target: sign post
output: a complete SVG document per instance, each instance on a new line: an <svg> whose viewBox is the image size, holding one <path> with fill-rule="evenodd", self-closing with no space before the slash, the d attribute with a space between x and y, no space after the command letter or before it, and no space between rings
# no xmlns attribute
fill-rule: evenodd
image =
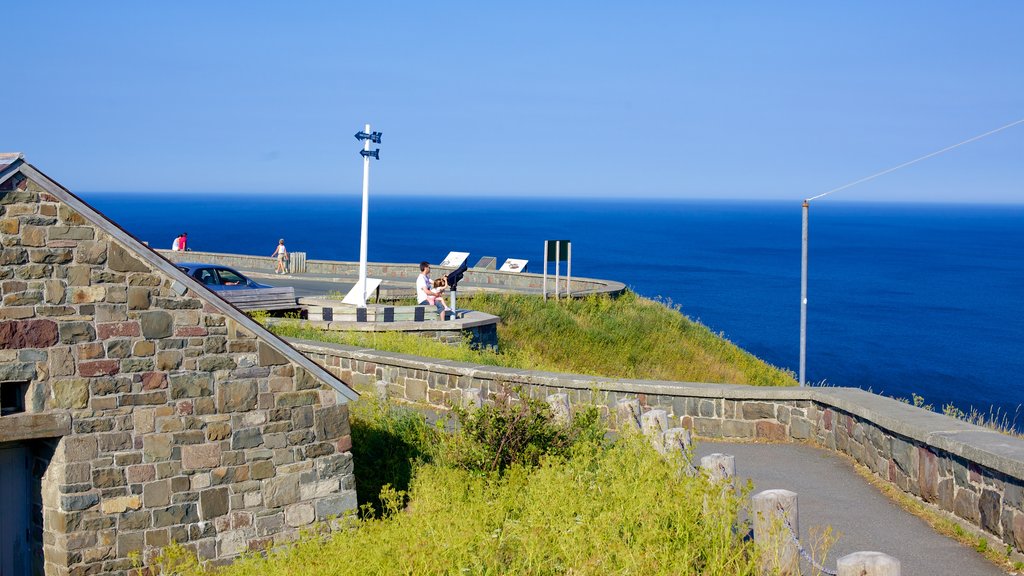
<svg viewBox="0 0 1024 576"><path fill-rule="evenodd" d="M367 281L367 255L368 233L368 201L369 161L371 157L379 160L379 148L370 152L370 142L381 143L381 132L371 132L370 124L366 124L364 130L355 134L355 139L363 141L363 149L359 152L363 159L362 202L360 248L359 278L356 285L359 289L357 293L356 303L358 307L365 308L369 291Z"/></svg>
<svg viewBox="0 0 1024 576"><path fill-rule="evenodd" d="M566 297L571 296L571 240L545 240L544 246L544 258L542 290L545 301L547 298L547 286L548 262L552 260L555 264L554 289L555 300L559 298L560 263L563 261L567 262L567 270L565 290Z"/></svg>

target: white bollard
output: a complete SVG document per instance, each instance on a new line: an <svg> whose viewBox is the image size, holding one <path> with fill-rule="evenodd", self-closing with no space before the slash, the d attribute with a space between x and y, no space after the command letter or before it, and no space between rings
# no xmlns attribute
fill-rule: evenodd
<svg viewBox="0 0 1024 576"><path fill-rule="evenodd" d="M711 480L715 482L724 483L734 486L735 480L735 457L731 455L718 453L714 453L700 458L700 468L705 470Z"/></svg>
<svg viewBox="0 0 1024 576"><path fill-rule="evenodd" d="M480 388L470 388L468 389L462 389L460 396L460 405L467 410L472 411L482 407L483 402Z"/></svg>
<svg viewBox="0 0 1024 576"><path fill-rule="evenodd" d="M618 401L616 405L617 426L620 433L634 432L640 430L640 420L641 408L639 400L627 400L623 399Z"/></svg>
<svg viewBox="0 0 1024 576"><path fill-rule="evenodd" d="M388 383L384 381L377 381L374 385L374 389L376 398L379 402L383 404L387 402L388 398Z"/></svg>
<svg viewBox="0 0 1024 576"><path fill-rule="evenodd" d="M793 576L799 575L799 551L792 537L799 537L798 506L797 494L787 490L778 489L762 491L752 497L752 506L754 514L754 541L762 551L761 572L766 575Z"/></svg>
<svg viewBox="0 0 1024 576"><path fill-rule="evenodd" d="M899 560L881 552L862 551L849 554L838 559L837 564L837 576L900 576L901 570L901 565Z"/></svg>
<svg viewBox="0 0 1024 576"><path fill-rule="evenodd" d="M571 407L568 395L564 393L558 393L547 396L546 400L551 410L552 419L556 424L567 425L571 422Z"/></svg>
<svg viewBox="0 0 1024 576"><path fill-rule="evenodd" d="M655 409L642 414L641 419L641 429L644 435L648 437L656 449L660 452L665 453L664 437L663 436L668 427L668 422L667 413L665 410Z"/></svg>

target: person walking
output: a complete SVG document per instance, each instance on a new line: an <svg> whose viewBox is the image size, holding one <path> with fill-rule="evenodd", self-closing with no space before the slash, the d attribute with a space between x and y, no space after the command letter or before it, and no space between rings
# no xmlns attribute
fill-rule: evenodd
<svg viewBox="0 0 1024 576"><path fill-rule="evenodd" d="M272 256L277 256L277 269L275 270L275 274L287 274L286 262L288 259L288 253L284 243L284 239L280 239L278 244Z"/></svg>

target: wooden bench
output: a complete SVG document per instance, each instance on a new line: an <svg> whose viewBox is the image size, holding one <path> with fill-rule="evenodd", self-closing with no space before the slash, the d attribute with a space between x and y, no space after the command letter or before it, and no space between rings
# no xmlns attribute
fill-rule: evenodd
<svg viewBox="0 0 1024 576"><path fill-rule="evenodd" d="M215 292L225 300L243 311L260 310L285 310L298 308L294 287L275 287L273 288L261 288L241 290L226 290Z"/></svg>

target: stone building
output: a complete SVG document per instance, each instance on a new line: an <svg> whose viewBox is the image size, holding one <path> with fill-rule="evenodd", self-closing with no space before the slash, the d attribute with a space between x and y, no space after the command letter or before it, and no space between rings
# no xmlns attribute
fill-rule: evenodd
<svg viewBox="0 0 1024 576"><path fill-rule="evenodd" d="M294 538L301 528L355 511L356 504L347 403L357 397L351 389L188 276L15 154L0 155L0 504L0 573L6 575L128 573L134 552L147 564L161 547L177 541L204 558L220 560Z"/></svg>

